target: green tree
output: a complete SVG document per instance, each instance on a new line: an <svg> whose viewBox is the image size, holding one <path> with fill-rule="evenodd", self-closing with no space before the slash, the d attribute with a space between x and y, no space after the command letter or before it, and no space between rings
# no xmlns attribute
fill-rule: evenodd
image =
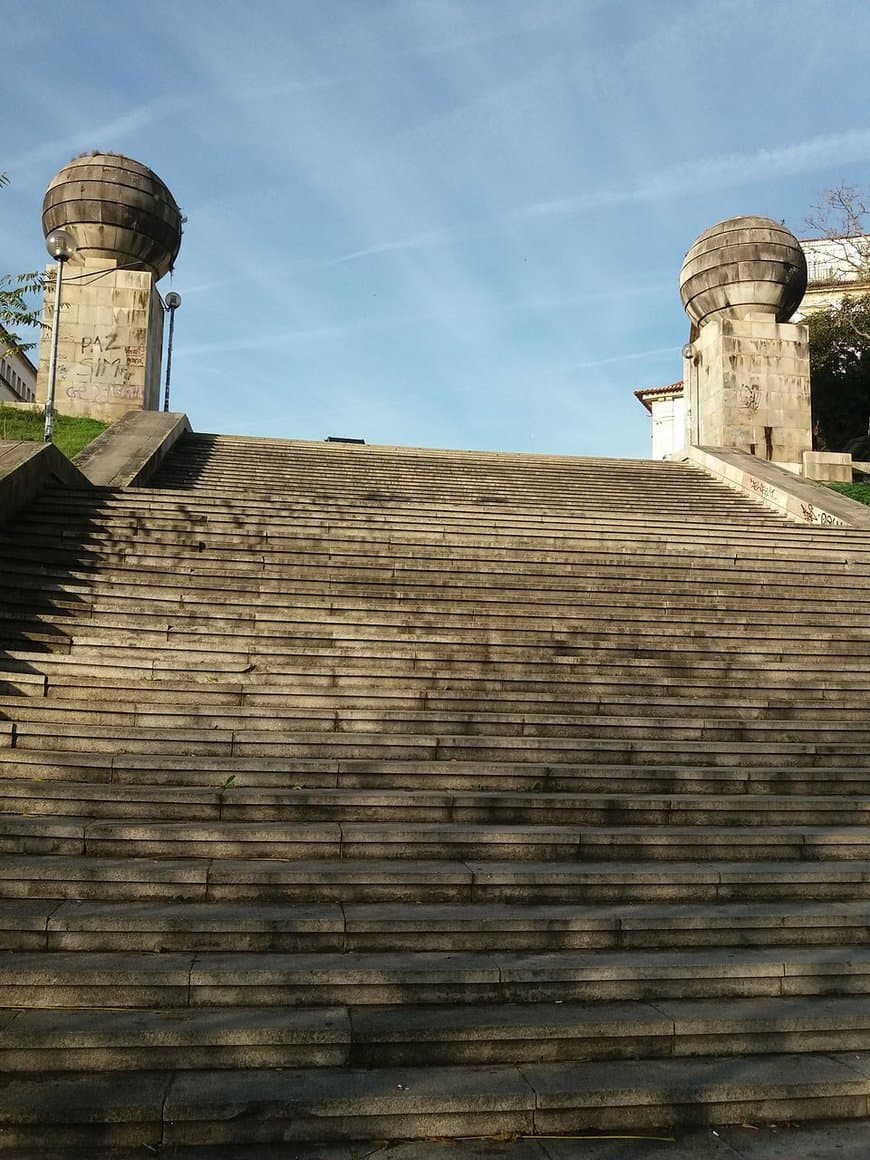
<svg viewBox="0 0 870 1160"><path fill-rule="evenodd" d="M824 240L823 264L830 262L832 287L841 284L845 292L842 301L824 309L808 313L804 320L809 329L811 389L814 444L818 450L841 451L856 439L867 435L870 416L870 192L851 185L842 184L825 191L804 221L813 233L813 241Z"/></svg>
<svg viewBox="0 0 870 1160"><path fill-rule="evenodd" d="M870 296L843 300L838 306L814 312L805 319L809 332L811 387L814 443L818 450L843 451L852 440L867 435L870 418ZM866 458L863 453L856 457Z"/></svg>
<svg viewBox="0 0 870 1160"><path fill-rule="evenodd" d="M25 352L33 348L34 342L22 342L17 336L15 332L23 328L31 329L40 325L40 313L33 303L32 296L43 291L45 280L43 274L35 272L15 275L9 274L0 276L0 355L16 351ZM8 177L0 172L0 188L8 184Z"/></svg>

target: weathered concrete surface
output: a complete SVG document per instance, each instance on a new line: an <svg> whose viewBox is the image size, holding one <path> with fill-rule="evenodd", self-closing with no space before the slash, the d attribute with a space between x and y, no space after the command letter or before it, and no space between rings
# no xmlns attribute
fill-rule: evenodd
<svg viewBox="0 0 870 1160"><path fill-rule="evenodd" d="M686 348L684 363L687 409L687 444L733 447L799 472L803 453L812 449L812 427L810 397L810 369L807 328L802 324L781 324L770 319L714 318L703 324L697 338Z"/></svg>
<svg viewBox="0 0 870 1160"><path fill-rule="evenodd" d="M58 483L77 488L88 487L90 480L53 445L28 441L0 441L0 523L14 516L16 512L38 494L44 487Z"/></svg>
<svg viewBox="0 0 870 1160"><path fill-rule="evenodd" d="M86 253L74 256L65 267L59 330L56 389L57 409L65 415L90 417L112 423L132 408L156 410L159 404L164 309L150 271L126 269ZM47 394L50 342L43 342L37 377L37 401L44 402ZM54 265L48 265L47 272L53 278L47 283L43 313L43 324L54 326Z"/></svg>
<svg viewBox="0 0 870 1160"><path fill-rule="evenodd" d="M717 446L692 446L674 455L678 461L695 463L717 478L773 509L800 522L822 526L839 526L870 529L870 509L820 484L796 475L774 464L733 448Z"/></svg>
<svg viewBox="0 0 870 1160"><path fill-rule="evenodd" d="M129 411L125 416L104 432L76 457L75 464L93 485L116 487L136 486L145 483L179 439L191 429L187 416L182 413L147 411Z"/></svg>
<svg viewBox="0 0 870 1160"><path fill-rule="evenodd" d="M780 321L787 321L800 303L807 283L806 257L798 240L784 225L769 218L743 215L720 222L701 234L687 253L680 274L680 291L684 306L691 319L702 326L711 318L731 318L742 319L767 315Z"/></svg>
<svg viewBox="0 0 870 1160"><path fill-rule="evenodd" d="M495 1137L462 1140L388 1141L353 1141L331 1144L277 1145L217 1147L208 1149L208 1160L867 1160L870 1120L828 1122L807 1126L787 1124L751 1124L668 1135L623 1135L615 1132L608 1139L585 1134L569 1137L499 1139ZM15 1150L14 1160L120 1160L117 1150L87 1149ZM202 1148L161 1148L160 1160L204 1160ZM143 1147L124 1155L143 1160L155 1153Z"/></svg>
<svg viewBox="0 0 870 1160"><path fill-rule="evenodd" d="M831 482L852 483L853 469L851 453L845 452L829 452L805 451L803 455L802 468L802 475L807 478L824 482Z"/></svg>

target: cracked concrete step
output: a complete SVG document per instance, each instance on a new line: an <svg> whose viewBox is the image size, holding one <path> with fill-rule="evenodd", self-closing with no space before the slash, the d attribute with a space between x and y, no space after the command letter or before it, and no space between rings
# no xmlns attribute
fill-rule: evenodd
<svg viewBox="0 0 870 1160"><path fill-rule="evenodd" d="M870 898L870 860L784 862L660 863L485 861L461 862L363 859L323 860L169 858L2 854L0 858L0 899L201 901L271 903L367 902L577 904L602 903L688 903L784 901L822 901L859 902Z"/></svg>
<svg viewBox="0 0 870 1160"><path fill-rule="evenodd" d="M223 1008L218 1010L164 1009L156 1008L148 1010L21 1010L7 1023L8 1012L0 1012L0 1070L19 1074L78 1070L107 1071L238 1067L247 1068L275 1068L345 1066L349 1061L350 1030L347 1012L344 1008L291 1009Z"/></svg>
<svg viewBox="0 0 870 1160"><path fill-rule="evenodd" d="M609 764L582 764L503 761L424 760L420 761L319 758L230 757L218 755L145 754L48 749L0 748L0 779L36 778L43 782L65 781L145 786L198 787L210 790L320 789L457 792L631 794L716 794L723 795L854 798L870 795L870 773L857 762L831 767L810 754L811 764L771 765L698 764L709 755L701 751L683 765L620 764L616 755Z"/></svg>
<svg viewBox="0 0 870 1160"><path fill-rule="evenodd" d="M605 570L616 566L621 556L627 573L636 575L643 565L654 571L690 575L703 567L733 577L750 572L753 559L761 573L798 574L802 558L809 574L817 574L830 565L858 568L866 562L870 540L858 534L847 546L807 545L785 534L779 544L761 536L746 541L684 532L652 532L644 525L608 528L604 519L592 531L545 536L473 534L449 532L382 531L372 524L351 532L332 529L326 534L300 532L285 536L226 534L197 525L174 532L110 536L97 530L91 535L57 533L50 525L20 523L14 532L17 559L52 566L69 562L77 569L92 567L159 569L176 560L187 560L198 575L214 571L219 563L246 574L267 573L278 567L312 573L327 564L352 575L395 566L414 574L437 571L454 561L471 579L475 565L501 563L503 572L570 577L569 565ZM471 586L487 588L493 583L481 567Z"/></svg>
<svg viewBox="0 0 870 1160"><path fill-rule="evenodd" d="M604 715L591 711L572 715L487 711L451 712L430 707L406 709L382 705L366 709L339 707L300 707L279 703L271 707L200 706L196 708L134 705L131 701L112 704L24 698L0 698L0 712L16 724L17 744L27 748L29 738L42 733L71 736L74 732L99 736L148 737L148 730L158 730L170 738L204 740L203 730L213 739L246 742L249 738L279 741L299 735L325 733L346 744L349 738L383 744L387 733L395 738L437 735L454 744L456 738L472 738L474 743L506 745L512 740L541 739L542 746L617 736L628 744L659 740L757 743L870 744L870 729L860 712L831 721L830 710L793 717L743 715L735 708L730 715L705 716L685 704L662 716L654 704L645 716L626 708L623 715Z"/></svg>
<svg viewBox="0 0 870 1160"><path fill-rule="evenodd" d="M847 632L860 632L864 608L842 607L834 600L813 608L813 626L807 624L807 611L796 611L785 601L769 600L749 609L708 596L682 602L679 608L654 592L609 593L605 604L602 591L571 590L573 602L551 599L532 602L518 595L516 603L502 599L473 600L470 592L449 606L444 598L408 595L399 608L384 599L347 594L329 599L313 593L271 592L269 606L254 604L251 598L265 593L241 589L217 594L206 605L207 586L180 586L177 580L156 576L151 582L145 573L129 596L120 597L115 586L101 588L98 577L74 596L54 591L43 576L36 589L21 590L21 577L0 586L4 592L3 621L52 624L79 623L118 629L125 627L164 632L169 628L213 626L214 634L236 629L267 632L283 625L278 609L286 607L288 618L301 629L326 624L350 633L374 627L484 631L519 636L550 632L648 632L659 616L662 631L675 636L683 624L715 635L725 626L749 637L763 626L768 632L810 639L814 627L835 639ZM860 603L862 590L866 604L868 592L857 585L850 594Z"/></svg>
<svg viewBox="0 0 870 1160"><path fill-rule="evenodd" d="M671 665L681 663L690 668L706 660L708 667L730 653L731 664L737 671L763 667L779 660L800 671L802 662L812 657L823 669L861 657L867 642L860 627L809 631L784 628L778 633L727 622L715 626L702 623L681 625L681 632L658 631L654 621L618 627L597 624L584 631L544 628L534 631L475 628L437 624L355 625L342 622L295 620L289 611L284 624L264 631L235 632L204 624L188 630L183 624L117 625L96 618L40 617L0 619L0 638L14 655L30 641L35 651L75 650L84 657L88 650L151 649L161 659L171 652L189 660L194 655L203 660L235 643L229 652L242 652L275 663L292 660L304 649L321 662L347 654L363 659L452 661L471 670L483 660L492 660L506 676L533 675L541 665L570 662L594 665L624 656L652 660L670 658ZM733 642L739 639L742 647L736 654Z"/></svg>
<svg viewBox="0 0 870 1160"><path fill-rule="evenodd" d="M254 758L305 758L342 761L359 760L510 761L521 760L526 753L534 762L644 764L684 764L773 766L794 765L854 766L866 752L866 745L853 741L755 741L694 739L625 739L617 735L587 738L474 736L461 734L446 736L400 733L274 732L266 730L189 729L170 736L162 729L52 723L41 728L33 722L0 722L0 746L20 750L151 754Z"/></svg>
<svg viewBox="0 0 870 1160"><path fill-rule="evenodd" d="M750 623L756 618L786 625L804 623L809 614L822 625L861 625L870 596L861 576L835 574L827 577L824 587L784 588L772 579L763 587L754 586L750 608L745 598L752 586L735 580L706 588L662 586L654 576L609 577L606 589L595 576L573 575L570 590L519 585L518 579L502 575L502 588L456 589L446 598L444 588L416 584L403 590L402 607L425 616L464 616L484 623L526 618L547 619L564 628L573 621L666 614L676 619L722 615ZM300 612L397 615L391 589L368 592L363 584L329 582L319 588L285 577L253 578L237 577L230 589L216 577L190 575L182 588L171 571L133 572L112 579L97 571L76 578L77 570L50 569L41 563L10 559L0 579L0 589L9 605L26 609L34 607L89 613L96 610L142 612L143 602L154 614L202 615L203 608L233 617L250 617L259 597L267 598L271 607L282 604Z"/></svg>
<svg viewBox="0 0 870 1160"><path fill-rule="evenodd" d="M0 694L12 700L24 696L47 699L52 703L88 702L95 708L133 702L146 708L156 705L202 706L204 712L216 705L268 709L278 705L320 708L427 708L466 712L480 709L483 698L489 710L519 714L541 712L613 715L623 710L667 714L707 710L706 717L737 712L746 719L777 716L786 721L804 714L828 714L836 707L838 720L850 720L865 712L865 689L844 684L840 687L725 689L702 678L693 682L662 679L655 690L646 691L616 672L608 678L582 682L583 696L578 698L573 681L552 682L515 680L455 679L447 685L431 676L408 673L385 678L374 672L366 678L313 676L271 681L250 679L245 686L230 674L207 680L200 676L137 679L132 675L112 682L112 701L105 701L105 688L97 678L55 671L50 681L37 660L30 671L0 670Z"/></svg>
<svg viewBox="0 0 870 1160"><path fill-rule="evenodd" d="M870 823L870 797L768 794L731 793L670 795L597 793L591 794L547 793L530 781L524 792L496 791L466 792L439 790L245 788L234 781L227 787L200 788L94 781L52 780L0 778L0 817L5 814L134 819L243 822L305 821L496 824L509 822L524 825L625 825L828 826L854 827Z"/></svg>
<svg viewBox="0 0 870 1160"><path fill-rule="evenodd" d="M522 952L239 953L29 952L8 952L4 958L8 973L0 982L0 1008L167 1008L243 1006L319 1007L337 1005L528 1003L575 1001L586 1003L698 998L831 996L870 995L870 951L863 947L825 948L766 947L668 951Z"/></svg>
<svg viewBox="0 0 870 1160"><path fill-rule="evenodd" d="M403 593L402 607L417 615L483 624L546 623L566 628L573 623L642 619L646 616L670 614L675 621L716 618L785 625L805 624L808 612L823 626L861 625L870 596L861 576L833 574L823 593L807 588L787 600L778 585L758 588L751 605L739 598L742 587L735 581L707 589L660 589L653 576L613 578L605 590L592 576L573 575L570 592L522 590L509 575L501 578L510 595L493 587L467 592L459 589L451 600L443 591L414 587ZM43 565L15 558L0 578L0 589L9 608L46 610L69 615L100 612L107 615L154 616L201 616L209 611L229 619L245 619L257 614L254 596L268 596L271 606L284 605L315 619L323 616L393 618L399 615L389 592L367 594L350 590L319 591L280 577L257 580L241 578L229 589L211 578L191 576L182 588L170 572L134 574L110 584L98 571L76 581L75 575L58 570L56 577ZM266 608L260 616L271 619Z"/></svg>
<svg viewBox="0 0 870 1160"><path fill-rule="evenodd" d="M658 949L727 946L804 945L823 946L865 945L870 935L870 902L721 902L706 904L571 905L447 904L262 903L44 900L28 899L0 901L0 948L6 950L163 951L456 951L606 949Z"/></svg>
<svg viewBox="0 0 870 1160"><path fill-rule="evenodd" d="M523 527L504 523L479 527L432 523L431 517L416 524L370 520L321 522L299 521L264 526L253 523L240 528L229 520L119 520L110 518L66 523L35 512L31 518L19 520L13 534L23 557L46 550L49 559L58 559L67 551L78 563L96 557L117 563L142 553L161 558L194 552L206 560L219 553L231 558L245 549L265 559L291 559L303 552L314 564L323 552L343 563L345 557L405 556L474 558L492 552L507 560L549 562L555 550L568 561L583 556L609 559L615 544L630 539L635 555L657 557L677 552L682 563L702 557L730 560L737 568L752 554L762 564L782 560L788 564L799 550L811 569L826 561L837 565L858 563L870 557L870 538L838 536L798 544L788 528L779 534L765 534L761 528L730 528L603 517L593 523L557 526L550 522ZM135 544L134 552L119 550L118 544Z"/></svg>
<svg viewBox="0 0 870 1160"><path fill-rule="evenodd" d="M214 1009L26 1010L0 1012L0 1068L7 1072L136 1070L221 1068L384 1067L469 1064L539 1063L557 1061L713 1056L724 1045L732 1056L779 1052L861 1052L870 1049L870 1009L864 998L807 999L732 999L724 1016L721 1003L707 1000L596 1004L550 1003L463 1007L336 1008L294 1009L243 1007Z"/></svg>
<svg viewBox="0 0 870 1160"><path fill-rule="evenodd" d="M556 547L568 558L588 557L595 564L612 562L613 555L630 541L634 555L658 561L661 567L688 568L703 557L740 570L753 555L763 569L781 561L789 569L800 554L812 571L828 564L853 566L867 559L870 537L857 531L805 538L788 524L764 533L764 527L737 523L729 529L659 518L656 522L605 515L585 524L570 524L551 518L533 525L511 524L503 517L500 523L474 526L470 521L433 523L431 515L414 524L407 520L392 522L367 518L364 511L357 520L335 519L327 523L307 518L266 526L253 522L240 527L219 518L176 518L161 528L153 520L123 521L98 518L68 526L46 515L20 519L4 538L19 545L21 560L35 559L44 551L47 564L68 558L82 567L97 559L122 567L131 560L168 558L174 555L195 554L206 563L215 557L238 558L246 548L258 562L292 558L310 549L312 565L327 550L340 567L381 557L434 559L475 559L491 553L520 567L535 564L552 564Z"/></svg>
<svg viewBox="0 0 870 1160"><path fill-rule="evenodd" d="M130 538L180 532L243 536L249 539L293 538L297 535L354 535L363 530L382 535L410 532L416 535L480 537L479 505L433 502L430 507L412 503L383 506L322 502L316 505L304 496L267 508L254 498L244 504L244 525L240 528L239 511L197 495L189 505L178 504L164 494L151 491L144 503L130 502L130 492L119 491L97 506L82 493L44 493L15 519L15 529L54 529L58 537L65 535L83 542L107 534ZM794 543L793 526L788 522L722 526L691 512L650 512L648 519L612 506L594 522L564 510L493 508L487 510L487 535L534 543L552 537L583 540L602 533L596 529L604 526L607 535L680 535L735 544L786 545ZM863 542L844 529L833 527L820 536L807 527L804 541L808 551L861 550Z"/></svg>
<svg viewBox="0 0 870 1160"><path fill-rule="evenodd" d="M32 547L28 558L23 544L6 570L10 575L41 576L50 581L88 582L97 574L102 585L160 583L178 595L183 590L178 577L190 576L198 587L219 587L221 578L233 576L233 586L277 587L284 592L298 585L310 590L383 595L395 590L397 582L409 597L435 596L442 599L447 582L459 596L501 600L512 589L528 601L532 592L563 603L571 594L578 603L594 577L599 586L636 586L640 605L647 590L661 596L673 588L708 599L719 589L730 595L749 595L758 591L786 600L794 589L798 598L820 600L819 588L830 584L832 598L854 595L866 600L865 568L861 562L841 563L836 580L831 580L831 566L822 561L812 568L798 548L788 556L759 560L748 550L739 565L727 554L633 553L633 542L628 539L608 553L578 553L578 565L571 571L554 556L553 563L518 557L501 560L494 549L478 558L456 552L430 557L393 554L356 558L344 565L325 556L320 562L309 560L305 553L236 553L180 552L174 555L146 551L78 554L71 550ZM581 566L586 578L579 581L574 576Z"/></svg>
<svg viewBox="0 0 870 1160"><path fill-rule="evenodd" d="M300 686L290 680L283 684L262 684L243 690L236 681L128 679L113 686L111 700L105 699L105 688L98 680L60 675L49 680L45 673L0 672L0 702L5 712L34 714L81 706L95 712L163 713L179 725L235 706L248 719L257 712L270 719L278 712L310 712L416 711L479 714L483 698L487 714L521 717L549 712L555 717L612 717L624 710L630 717L645 716L668 719L699 714L706 718L779 721L786 731L793 720L829 716L835 708L838 722L858 722L867 717L863 690L807 690L788 701L782 692L757 689L748 693L715 695L702 685L684 691L682 696L639 692L631 686L585 684L582 701L567 680L551 691L512 689L507 681L501 689L476 689L460 682L448 689L411 677L331 685L325 681ZM35 703L24 707L22 697Z"/></svg>
<svg viewBox="0 0 870 1160"><path fill-rule="evenodd" d="M335 522L369 515L388 523L405 518L414 521L464 519L480 511L480 502L456 501L434 494L424 500L414 497L364 495L361 490L331 496L323 492L313 496L302 486L267 497L258 494L230 495L223 489L215 491L204 485L193 490L150 486L146 488L100 489L97 493L74 489L46 488L30 510L72 520L113 519L132 523L154 519L189 519L235 521L240 511L249 512L255 525L280 526L297 518ZM650 504L648 495L641 495L648 510L638 514L636 500L623 506L613 500L614 492L634 491L622 481L611 491L607 486L613 465L611 460L595 481L591 476L583 486L594 513L633 522L648 516L657 522L704 526L697 506L677 503L677 490L664 484L668 503ZM493 522L501 520L524 528L555 520L570 527L590 522L589 510L576 504L547 507L546 502L533 505L517 504L507 495L504 503L486 502L486 510ZM728 510L730 524L742 525L732 518L736 512L747 513L746 499L731 489L715 495L713 522L721 511ZM761 506L752 503L748 509L772 532L793 529L796 525ZM699 487L684 479L685 494L709 499L709 484L714 482L708 474ZM818 536L820 529L811 525L802 529L810 542ZM833 537L843 534L844 528L834 526L823 529ZM758 526L752 518L741 522L744 526Z"/></svg>
<svg viewBox="0 0 870 1160"><path fill-rule="evenodd" d="M870 826L780 826L647 825L591 827L547 825L402 822L370 823L312 821L301 822L225 821L101 821L82 816L35 814L0 814L0 851L7 853L82 854L90 856L179 857L221 859L460 860L468 858L541 862L576 861L705 862L870 860Z"/></svg>
<svg viewBox="0 0 870 1160"><path fill-rule="evenodd" d="M595 704L569 714L537 711L521 713L510 707L500 710L490 703L458 712L429 705L407 708L395 707L375 697L369 708L298 705L276 698L271 706L249 705L147 706L128 701L108 702L96 699L0 697L0 711L25 731L25 725L52 728L73 719L81 727L97 726L124 729L159 729L176 734L208 728L235 732L294 733L325 732L376 735L388 732L395 734L470 734L475 737L582 738L619 730L626 740L644 740L667 736L677 740L767 740L870 743L870 728L860 710L841 712L832 720L829 708L781 716L773 708L762 715L720 705L707 712L690 702L658 703L651 697L649 705L624 705L621 713L602 713Z"/></svg>
<svg viewBox="0 0 870 1160"><path fill-rule="evenodd" d="M700 1000L582 1004L566 1002L463 1007L351 1008L348 1064L367 1067L550 1062L558 1060L648 1059L719 1054L733 1056L778 1052L867 1051L870 1046L870 1009L864 997L820 999L730 999L725 1009L720 1001Z"/></svg>
<svg viewBox="0 0 870 1160"><path fill-rule="evenodd" d="M605 682L613 686L615 678L637 687L643 683L710 687L717 679L727 684L738 678L770 696L781 696L797 685L811 690L858 690L866 680L864 669L810 669L797 655L780 657L776 667L741 662L734 655L694 656L689 664L647 651L632 658L628 669L576 656L520 663L495 661L490 666L460 664L447 656L438 661L427 655L376 658L346 649L313 657L309 666L302 656L269 659L243 648L222 651L220 655L204 652L162 651L157 655L145 648L106 646L103 650L78 647L75 653L23 649L19 644L4 653L5 669L48 675L50 684L58 677L94 678L113 683L118 678L141 680L169 680L209 684L228 680L236 682L243 676L252 689L273 688L289 683L304 688L329 688L371 680L374 687L392 687L407 680L438 681L451 687L475 689L486 695L491 689L552 691L563 694L572 686L579 690Z"/></svg>
<svg viewBox="0 0 870 1160"><path fill-rule="evenodd" d="M43 1149L60 1145L134 1147L287 1145L298 1142L521 1135L666 1129L691 1126L867 1117L870 1092L870 1066L865 1055L835 1053L812 1055L770 1055L725 1061L707 1058L431 1068L241 1070L94 1074L85 1072L45 1078L22 1076L3 1081L0 1139L7 1148L33 1146L35 1133Z"/></svg>

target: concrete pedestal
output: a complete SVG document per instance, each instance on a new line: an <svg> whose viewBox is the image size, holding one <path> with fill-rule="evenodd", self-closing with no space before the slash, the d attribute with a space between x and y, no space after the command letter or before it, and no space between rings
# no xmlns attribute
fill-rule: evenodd
<svg viewBox="0 0 870 1160"><path fill-rule="evenodd" d="M133 409L159 410L160 380L164 312L151 272L122 269L103 259L79 259L68 262L64 272L59 339L55 406L59 413L113 422ZM37 382L37 401L44 404L47 392L50 342L42 342ZM51 327L54 317L54 294L51 286L46 292L42 321Z"/></svg>
<svg viewBox="0 0 870 1160"><path fill-rule="evenodd" d="M800 473L803 453L812 450L809 360L806 328L803 324L776 323L769 315L761 318L737 319L709 319L685 351L685 381L687 388L687 444L733 447Z"/></svg>

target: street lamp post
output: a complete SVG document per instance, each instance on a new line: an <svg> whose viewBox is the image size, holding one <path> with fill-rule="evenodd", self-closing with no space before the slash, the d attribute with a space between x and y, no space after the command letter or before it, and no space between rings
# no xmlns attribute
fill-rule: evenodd
<svg viewBox="0 0 870 1160"><path fill-rule="evenodd" d="M57 263L54 310L52 328L52 340L50 356L45 412L44 441L50 442L53 436L55 405L55 395L60 312L62 301L63 268L66 262L76 251L76 243L70 233L61 229L54 229L46 236L46 248L49 254Z"/></svg>
<svg viewBox="0 0 870 1160"><path fill-rule="evenodd" d="M167 357L165 381L164 404L163 408L164 412L169 412L170 384L175 314L182 301L181 297L176 291L171 291L166 295L165 303L170 315L169 322L169 331L167 347Z"/></svg>

